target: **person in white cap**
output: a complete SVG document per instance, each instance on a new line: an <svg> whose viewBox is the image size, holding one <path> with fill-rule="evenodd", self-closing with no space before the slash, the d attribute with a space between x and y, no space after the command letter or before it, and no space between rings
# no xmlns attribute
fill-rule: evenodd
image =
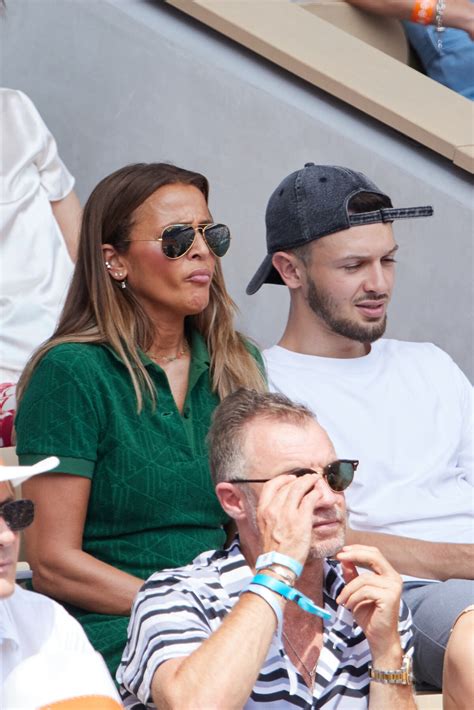
<svg viewBox="0 0 474 710"><path fill-rule="evenodd" d="M31 476L50 470L58 465L58 459L51 457L31 467L10 466L0 467L0 707L6 710L40 710L54 704L56 710L78 707L78 699L82 710L99 707L103 710L115 710L120 707L117 692L101 656L94 650L78 622L58 603L42 595L22 589L15 582L21 531L32 523L34 516L34 505L31 500L15 499L13 485L18 485Z"/></svg>

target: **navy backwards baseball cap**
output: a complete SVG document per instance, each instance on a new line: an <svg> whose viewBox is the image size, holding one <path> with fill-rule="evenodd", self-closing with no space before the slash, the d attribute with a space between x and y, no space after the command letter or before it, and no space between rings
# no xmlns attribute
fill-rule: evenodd
<svg viewBox="0 0 474 710"><path fill-rule="evenodd" d="M327 235L347 229L353 226L381 222L391 222L395 219L432 216L434 209L430 206L403 208L388 207L373 211L356 214L349 214L348 205L351 199L359 193L372 193L387 198L391 206L391 199L363 174L344 167L319 165L312 163L306 163L303 169L293 172L281 182L270 197L266 212L266 223L267 255L247 287L246 293L252 296L264 283L283 284L279 274L272 264L272 255L276 252L295 248Z"/></svg>

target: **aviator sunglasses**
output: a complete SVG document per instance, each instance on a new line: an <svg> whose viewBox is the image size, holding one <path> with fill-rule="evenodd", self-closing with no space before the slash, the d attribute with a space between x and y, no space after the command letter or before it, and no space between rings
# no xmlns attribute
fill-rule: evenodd
<svg viewBox="0 0 474 710"><path fill-rule="evenodd" d="M336 492L340 492L348 488L353 479L356 470L359 464L358 460L339 459L327 464L322 470L321 474L331 489ZM291 475L299 477L309 474L317 474L320 473L310 468L302 468L289 471L279 475ZM237 484L246 483L265 483L272 479L264 478L266 479L230 479L229 482Z"/></svg>
<svg viewBox="0 0 474 710"><path fill-rule="evenodd" d="M156 237L152 239L144 239L126 240L127 242L140 241L146 241L161 242L162 251L167 258L172 259L177 259L185 255L192 247L198 232L201 234L207 245L214 255L218 257L224 256L230 245L231 236L229 227L223 224L209 223L211 224L199 224L195 226L188 224L176 224L170 225L164 228L160 237Z"/></svg>
<svg viewBox="0 0 474 710"><path fill-rule="evenodd" d="M10 501L0 504L0 517L4 518L6 524L12 532L18 532L23 530L29 526L33 521L34 517L34 504L32 500L26 499L20 499L18 500Z"/></svg>

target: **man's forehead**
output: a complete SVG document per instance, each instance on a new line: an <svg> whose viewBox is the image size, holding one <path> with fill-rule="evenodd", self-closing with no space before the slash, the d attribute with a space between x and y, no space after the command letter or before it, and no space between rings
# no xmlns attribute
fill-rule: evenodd
<svg viewBox="0 0 474 710"><path fill-rule="evenodd" d="M244 450L248 463L260 461L281 460L283 465L284 461L296 461L300 458L302 462L311 456L315 458L321 458L321 463L327 463L326 459L331 458L334 452L332 444L326 432L316 420L308 418L302 421L283 419L257 417L246 428L244 435Z"/></svg>
<svg viewBox="0 0 474 710"><path fill-rule="evenodd" d="M360 225L325 236L312 242L312 253L320 256L328 256L338 258L360 254L372 254L376 255L383 254L396 247L392 226L389 224L375 223L370 225Z"/></svg>

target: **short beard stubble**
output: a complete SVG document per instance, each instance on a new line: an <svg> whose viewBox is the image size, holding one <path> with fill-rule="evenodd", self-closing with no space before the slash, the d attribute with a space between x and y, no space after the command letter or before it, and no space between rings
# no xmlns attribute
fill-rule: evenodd
<svg viewBox="0 0 474 710"><path fill-rule="evenodd" d="M344 526L336 537L329 540L325 540L313 541L307 557L307 561L334 557L337 552L344 546L346 533Z"/></svg>
<svg viewBox="0 0 474 710"><path fill-rule="evenodd" d="M371 343L381 338L385 332L387 321L386 315L382 321L372 324L363 325L348 319L337 317L337 305L333 298L325 293L318 290L313 280L308 275L308 283L307 302L312 311L326 323L332 331L349 339L364 343Z"/></svg>

